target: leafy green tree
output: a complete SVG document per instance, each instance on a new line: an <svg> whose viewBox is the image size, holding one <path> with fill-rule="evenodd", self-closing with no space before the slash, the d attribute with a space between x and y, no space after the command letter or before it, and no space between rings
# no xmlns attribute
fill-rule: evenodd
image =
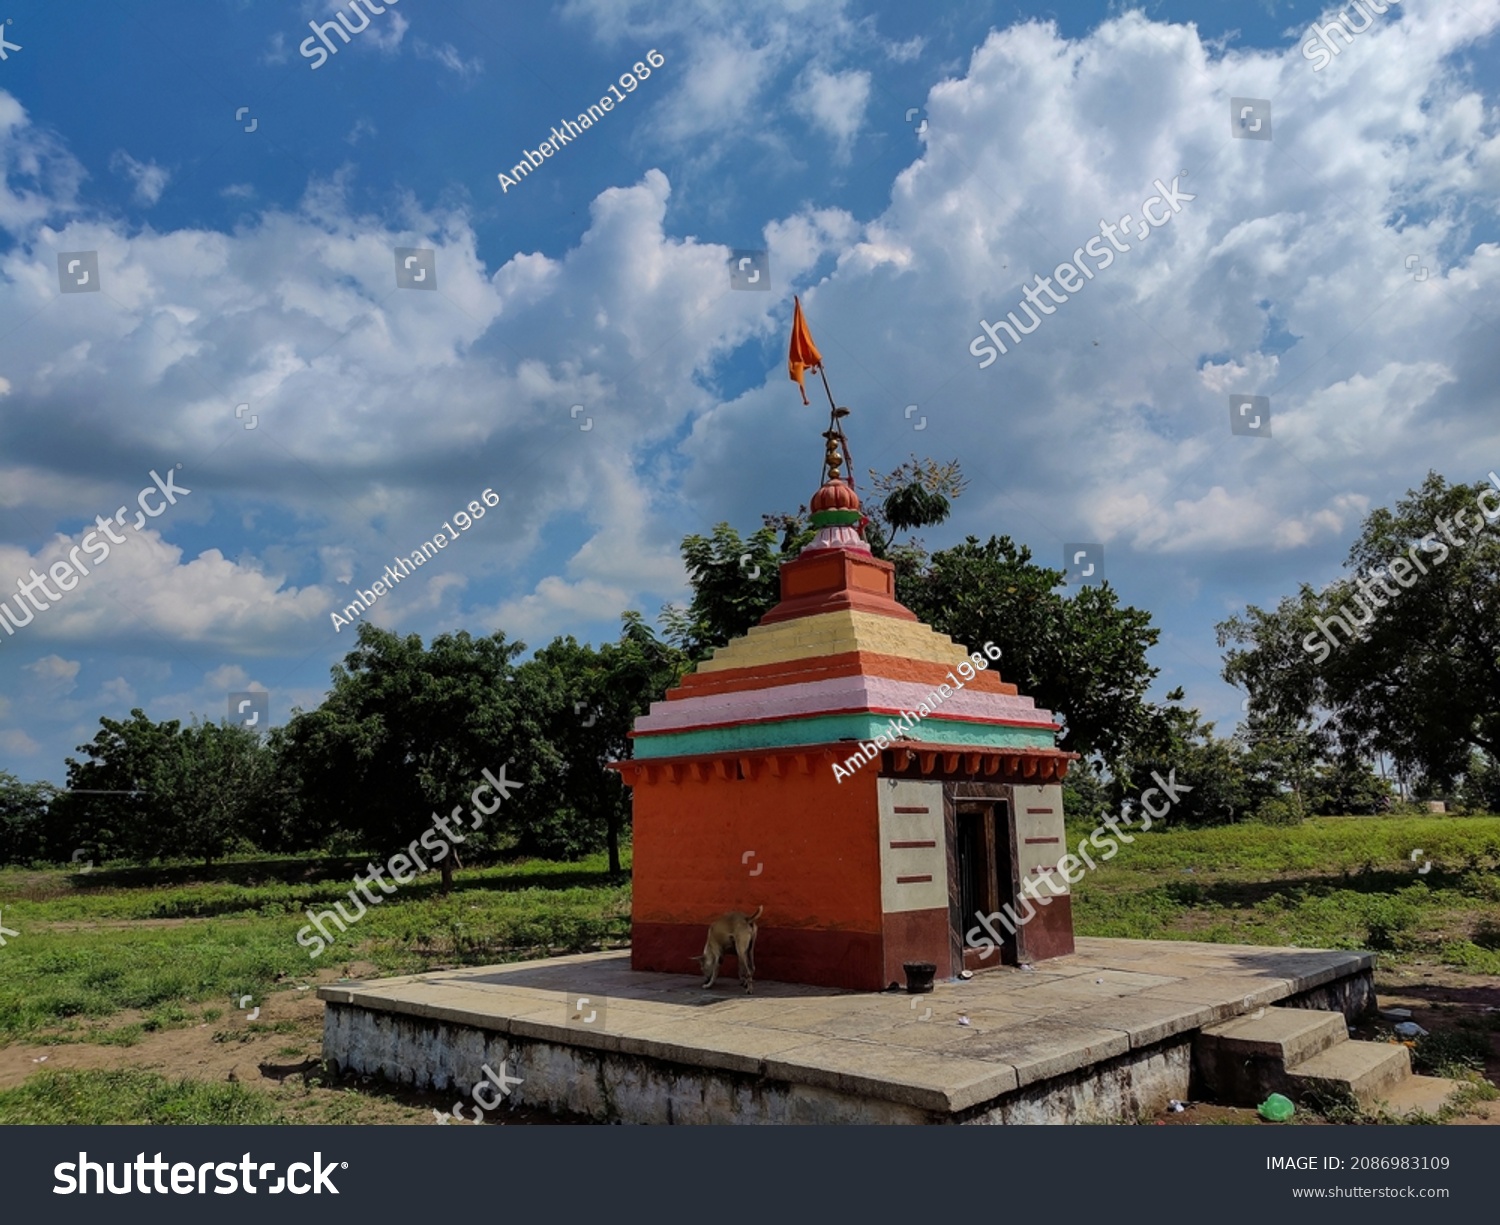
<svg viewBox="0 0 1500 1225"><path fill-rule="evenodd" d="M1500 759L1477 753L1472 755L1458 797L1459 804L1468 812L1500 814Z"/></svg>
<svg viewBox="0 0 1500 1225"><path fill-rule="evenodd" d="M307 810L317 814L328 832L340 831L383 858L409 845L457 806L461 846L439 860L444 890L451 888L453 864L460 850L494 848L505 810L478 829L470 830L470 794L483 781L482 770L497 772L512 759L523 760L524 783L540 783L533 746L518 739L514 660L525 645L506 641L503 632L477 639L464 632L441 635L425 648L419 636L402 637L362 622L356 647L332 671L333 683L328 698L315 711L297 711L286 727L283 759L294 772ZM517 771L509 771L505 781L517 780Z"/></svg>
<svg viewBox="0 0 1500 1225"><path fill-rule="evenodd" d="M258 732L244 727L200 722L179 732L172 745L176 757L167 773L168 791L155 798L155 812L164 822L171 849L157 851L162 858L167 853L201 858L206 867L233 851L257 845L255 825L273 761Z"/></svg>
<svg viewBox="0 0 1500 1225"><path fill-rule="evenodd" d="M253 810L246 822L247 834L257 848L273 853L297 853L325 848L328 844L328 833L320 824L317 813L305 806L295 763L290 759L286 726L268 728L263 737L264 770L258 776L253 798Z"/></svg>
<svg viewBox="0 0 1500 1225"><path fill-rule="evenodd" d="M1395 798L1391 785L1377 774L1369 763L1355 757L1338 757L1333 760L1318 763L1308 786L1306 800L1308 811L1320 815L1373 815L1389 809Z"/></svg>
<svg viewBox="0 0 1500 1225"><path fill-rule="evenodd" d="M811 535L798 530L799 516L781 517L782 542L777 541L778 527L770 522L745 539L728 523L717 524L711 537L692 534L683 539L681 550L694 594L686 610L669 605L661 611L667 639L694 661L704 659L715 649L748 631L779 600L779 564L794 555Z"/></svg>
<svg viewBox="0 0 1500 1225"><path fill-rule="evenodd" d="M48 812L56 794L56 788L47 783L24 783L12 773L0 771L0 864L23 864L59 856L59 849L49 844L47 825ZM62 852L63 859L69 852Z"/></svg>
<svg viewBox="0 0 1500 1225"><path fill-rule="evenodd" d="M1289 792L1287 803L1298 819L1307 812L1306 794L1318 774L1321 737L1302 722L1279 715L1251 710L1248 718L1234 738L1234 744L1241 752L1240 767L1251 782L1250 790L1259 797L1258 807L1286 787Z"/></svg>
<svg viewBox="0 0 1500 1225"><path fill-rule="evenodd" d="M88 760L68 759L68 792L58 797L49 818L49 839L61 852L66 844L96 860L126 858L138 863L178 857L200 858L207 865L244 846L256 845L256 820L273 765L259 734L248 729L201 722L184 729L178 721L153 722L138 708L127 722L104 718L93 742L78 747Z"/></svg>
<svg viewBox="0 0 1500 1225"><path fill-rule="evenodd" d="M1063 806L1068 822L1087 826L1100 824L1110 812L1111 797L1109 787L1086 761L1072 764L1062 784Z"/></svg>
<svg viewBox="0 0 1500 1225"><path fill-rule="evenodd" d="M630 756L629 733L635 721L679 679L686 666L686 656L656 637L637 612L625 613L620 640L595 648L577 643L572 637L556 639L519 668L520 692L532 724L537 751L544 756L547 785L518 793L511 814L518 828L518 851L572 859L606 845L611 872L621 872L620 843L630 817L630 795L617 773L603 764Z"/></svg>
<svg viewBox="0 0 1500 1225"><path fill-rule="evenodd" d="M98 861L121 858L143 863L181 853L170 826L166 805L175 795L182 772L181 724L175 720L157 723L136 707L128 720L100 719L100 729L92 742L76 747L85 759L67 758L67 789L52 808L50 838L59 845L67 843Z"/></svg>
<svg viewBox="0 0 1500 1225"><path fill-rule="evenodd" d="M1280 792L1273 781L1247 773L1245 749L1234 741L1214 736L1214 723L1202 721L1198 711L1181 705L1185 694L1180 687L1167 694L1165 702L1148 707L1142 727L1115 768L1111 787L1116 806L1136 801L1153 786L1161 792L1161 780L1178 785L1179 796L1164 820L1166 825L1200 826L1225 824L1257 811ZM1170 796L1151 800L1158 809Z"/></svg>
<svg viewBox="0 0 1500 1225"><path fill-rule="evenodd" d="M1441 788L1463 773L1475 752L1500 757L1500 532L1476 505L1488 484L1453 485L1431 472L1421 487L1410 491L1391 508L1376 509L1366 519L1345 563L1352 573L1319 593L1306 585L1269 612L1252 606L1218 626L1220 646L1226 646L1224 679L1249 689L1253 708L1309 723L1341 754L1368 759L1388 753L1402 776L1421 774Z"/></svg>
<svg viewBox="0 0 1500 1225"><path fill-rule="evenodd" d="M867 519L865 534L873 554L894 564L899 575L910 575L920 571L927 558L925 546L915 533L925 528L942 525L951 514L951 502L961 496L967 484L957 459L943 464L913 455L911 459L885 475L870 471L871 486L877 495L866 509ZM911 533L906 542L896 542L898 532Z"/></svg>

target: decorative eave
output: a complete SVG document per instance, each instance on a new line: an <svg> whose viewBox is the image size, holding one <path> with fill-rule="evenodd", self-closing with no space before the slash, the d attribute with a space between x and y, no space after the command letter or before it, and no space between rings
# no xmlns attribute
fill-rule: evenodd
<svg viewBox="0 0 1500 1225"><path fill-rule="evenodd" d="M1060 783L1065 777L1072 762L1081 759L1080 753L1051 748L979 748L974 746L903 742L883 751L880 775L893 778L926 779L937 781L986 781L1036 786Z"/></svg>
<svg viewBox="0 0 1500 1225"><path fill-rule="evenodd" d="M904 742L882 751L877 776L935 781L996 782L1038 786L1059 783L1080 754L1057 749L1037 748L1000 748ZM618 771L625 785L752 780L768 775L776 778L798 774L810 776L816 768L843 762L860 751L856 742L842 741L829 744L790 746L725 753L623 760L606 763L607 768Z"/></svg>

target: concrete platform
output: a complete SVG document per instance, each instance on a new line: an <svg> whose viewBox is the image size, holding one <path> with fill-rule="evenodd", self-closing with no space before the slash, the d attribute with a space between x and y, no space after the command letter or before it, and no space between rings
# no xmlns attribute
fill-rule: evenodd
<svg viewBox="0 0 1500 1225"><path fill-rule="evenodd" d="M1193 1039L1200 1029L1271 1004L1342 1011L1352 1020L1373 1006L1372 954L1250 946L1083 938L1072 955L1042 963L1035 971L1005 968L937 985L932 994L856 993L763 981L746 997L731 978L704 992L697 976L632 972L628 953L602 953L325 987L324 1056L341 1067L424 1088L453 1089L458 1102L484 1077L484 1064L522 1078L510 1098L531 1105L579 1112L606 1121L646 1123L1000 1123L1091 1122L1133 1117L1189 1095Z"/></svg>

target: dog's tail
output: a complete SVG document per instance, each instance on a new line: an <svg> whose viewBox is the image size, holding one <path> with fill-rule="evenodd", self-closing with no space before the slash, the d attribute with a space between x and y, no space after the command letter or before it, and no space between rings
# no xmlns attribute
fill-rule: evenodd
<svg viewBox="0 0 1500 1225"><path fill-rule="evenodd" d="M764 910L764 905L760 905L757 909L749 918L749 922L753 923L757 922Z"/></svg>

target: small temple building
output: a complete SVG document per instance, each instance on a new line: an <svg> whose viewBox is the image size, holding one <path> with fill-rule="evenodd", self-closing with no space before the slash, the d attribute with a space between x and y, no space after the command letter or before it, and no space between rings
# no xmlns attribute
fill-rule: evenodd
<svg viewBox="0 0 1500 1225"><path fill-rule="evenodd" d="M1060 783L1076 754L1056 748L1059 724L976 654L925 625L895 599L895 566L873 556L864 538L860 498L839 472L848 454L836 419L829 433L823 483L810 502L815 538L780 570L780 602L743 636L718 649L634 724L634 759L613 764L633 791L632 969L688 974L715 916L763 907L754 957L756 978L876 991L904 981L905 963L933 963L939 978L1005 964L1029 963L1073 952L1070 896L1057 867L1066 847ZM1007 906L1012 923L993 921Z"/></svg>

